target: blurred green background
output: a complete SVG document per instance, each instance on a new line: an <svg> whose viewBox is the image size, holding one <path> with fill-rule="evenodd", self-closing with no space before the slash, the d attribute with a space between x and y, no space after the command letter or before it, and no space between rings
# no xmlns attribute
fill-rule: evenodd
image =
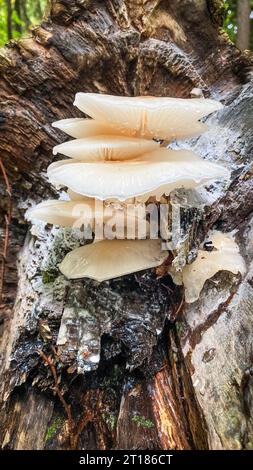
<svg viewBox="0 0 253 470"><path fill-rule="evenodd" d="M15 39L29 35L29 29L40 22L45 13L48 2L48 0L0 0L0 45L4 45L11 39Z"/></svg>
<svg viewBox="0 0 253 470"><path fill-rule="evenodd" d="M39 23L46 13L49 0L0 0L0 46L4 45L11 39L16 39L20 37L29 35L29 31L31 27ZM224 28L233 42L236 42L238 38L238 27L244 36L242 44L239 40L238 47L243 49L248 48L253 49L253 0L224 0L225 13ZM247 25L247 18L250 25Z"/></svg>
<svg viewBox="0 0 253 470"><path fill-rule="evenodd" d="M253 0L224 0L225 8L225 14L224 29L229 36L232 41L236 42L238 30L238 26L243 29L244 25L240 23L240 18L238 22L238 8L244 9L242 8L247 8L247 3L249 4L250 18L250 32L249 36L247 40L248 42L248 47L246 48L253 50Z"/></svg>

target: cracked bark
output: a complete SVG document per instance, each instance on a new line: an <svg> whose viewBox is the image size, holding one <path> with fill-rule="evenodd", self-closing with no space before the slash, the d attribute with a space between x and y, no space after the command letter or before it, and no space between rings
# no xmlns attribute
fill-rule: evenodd
<svg viewBox="0 0 253 470"><path fill-rule="evenodd" d="M220 30L222 19L222 1L147 1L115 0L105 1L52 1L50 17L34 30L31 38L11 43L0 53L1 112L0 117L1 157L12 185L14 206L9 253L6 265L3 304L1 308L2 343L1 348L1 442L3 448L26 449L63 449L69 446L65 414L53 392L54 380L37 352L42 349L54 359L63 395L71 408L76 427L75 441L78 449L138 448L163 449L239 449L252 447L252 308L252 168L250 162L252 147L252 57L237 50ZM80 244L80 235L41 227L31 236L24 221L24 211L30 201L37 201L53 193L43 173L52 159L52 147L64 139L64 135L50 126L53 120L80 115L72 104L76 91L91 91L125 95L148 95L188 97L194 87L201 88L204 94L223 101L225 109L209 120L214 127L208 134L180 145L190 147L208 159L218 159L233 168L233 180L229 188L220 187L208 191L209 206L180 191L171 197L172 223L181 215L177 235L182 242L179 254L190 259L210 227L217 226L225 231L237 229L237 239L248 267L247 276L243 279L222 272L207 282L198 302L177 312L183 294L168 277L158 278L152 271L100 284L90 281L66 282L54 267L65 252ZM0 208L2 223L8 200L2 183Z"/></svg>

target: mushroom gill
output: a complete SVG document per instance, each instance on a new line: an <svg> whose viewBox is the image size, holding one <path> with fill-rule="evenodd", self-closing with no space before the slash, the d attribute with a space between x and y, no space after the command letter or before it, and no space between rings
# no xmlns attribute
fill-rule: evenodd
<svg viewBox="0 0 253 470"><path fill-rule="evenodd" d="M99 135L94 137L87 137L80 139L72 140L56 146L53 150L54 155L60 153L74 159L91 162L94 161L126 160L137 157L139 155L156 149L160 145L154 141L150 140L113 135L111 136L103 135Z"/></svg>
<svg viewBox="0 0 253 470"><path fill-rule="evenodd" d="M184 285L185 291L185 301L188 303L194 303L199 297L200 293L203 288L206 281L214 276L218 271L228 271L236 274L241 273L242 276L245 272L245 263L239 251L239 248L233 237L233 233L227 233L225 234L219 231L212 231L209 235L208 251L203 249L203 248L199 250L197 257L192 263L184 267L181 272L176 271L174 267L170 266L169 271L175 283L179 285Z"/></svg>

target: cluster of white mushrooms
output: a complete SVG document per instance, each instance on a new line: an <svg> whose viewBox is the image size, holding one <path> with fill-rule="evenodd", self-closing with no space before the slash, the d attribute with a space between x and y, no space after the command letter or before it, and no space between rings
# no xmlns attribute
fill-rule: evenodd
<svg viewBox="0 0 253 470"><path fill-rule="evenodd" d="M221 108L221 104L209 99L183 99L148 97L122 97L90 93L78 93L74 104L92 119L67 119L56 122L52 125L75 139L54 147L54 154L63 154L70 158L52 163L47 170L50 182L58 188L68 187L69 200L52 200L43 202L28 212L31 220L38 219L51 224L75 228L90 227L95 236L94 242L76 249L67 254L59 267L62 273L69 279L86 277L102 281L161 265L167 259L168 251L162 250L161 239L142 238L139 233L128 239L125 228L129 222L128 204L144 206L151 199L158 202L176 188L195 188L210 182L231 177L229 170L217 164L202 159L192 151L175 151L161 146L161 141L168 141L196 136L206 131L208 127L200 119ZM243 262L233 264L233 260L226 256L223 265L220 257L228 241L231 256L233 251L240 257L235 242L229 237L220 234L219 255L210 262L218 267L210 270L206 269L204 258L198 259L190 266L186 266L181 274L180 281L172 266L169 271L174 278L187 285L188 277L195 285L195 294L188 294L192 287L188 287L187 301L194 301L204 282L210 275L222 268L235 272L242 271ZM96 228L112 223L115 218L121 221L121 236L114 239L108 239L103 231L103 237L96 237ZM135 212L131 220L142 219L146 216L145 212ZM197 266L198 276L195 276L194 265Z"/></svg>

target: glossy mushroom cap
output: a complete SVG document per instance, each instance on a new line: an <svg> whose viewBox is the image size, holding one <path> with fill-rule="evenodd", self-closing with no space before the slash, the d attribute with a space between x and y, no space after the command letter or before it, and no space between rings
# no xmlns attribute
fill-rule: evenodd
<svg viewBox="0 0 253 470"><path fill-rule="evenodd" d="M163 263L168 255L168 251L161 251L161 244L160 240L106 240L99 243L91 244L78 248L67 254L67 255L59 267L62 273L69 279L76 279L86 277L93 279L100 282L147 269L155 267Z"/></svg>
<svg viewBox="0 0 253 470"><path fill-rule="evenodd" d="M48 175L50 182L58 187L62 186L66 186L75 192L85 196L92 197L102 200L111 199L117 199L121 201L148 193L156 194L156 190L162 186L168 185L171 190L182 186L187 188L203 184L212 181L229 178L230 174L229 170L215 163L202 160L193 155L192 161L189 157L193 154L187 151L175 151L164 149L144 155L134 160L117 162L85 162L74 160L65 160L51 164L48 169Z"/></svg>
<svg viewBox="0 0 253 470"><path fill-rule="evenodd" d="M111 126L115 126L122 131L127 130L134 136L139 136L149 138L156 138L170 140L176 138L183 138L197 135L206 131L206 126L198 121L202 118L222 108L221 104L215 101L208 99L186 99L142 96L138 97L125 97L91 93L77 93L74 104L82 111L97 121L107 123Z"/></svg>
<svg viewBox="0 0 253 470"><path fill-rule="evenodd" d="M150 152L160 147L159 144L153 140L149 140L129 137L112 135L113 136L103 135L93 137L88 137L80 139L72 140L56 146L53 150L54 155L60 153L65 155L74 159L91 162L94 161L107 161L116 160L116 161L132 159L144 153Z"/></svg>
<svg viewBox="0 0 253 470"><path fill-rule="evenodd" d="M218 271L229 271L235 274L239 273L244 274L246 269L244 260L243 259L239 252L239 248L233 238L233 235L228 233L227 234L217 231L212 231L209 237L211 244L212 251L199 250L196 260L192 263L184 267L181 273L176 272L173 267L169 267L169 272L176 284L183 284L185 288L185 301L188 303L194 303L199 297L200 293L204 286L206 280L212 278Z"/></svg>
<svg viewBox="0 0 253 470"><path fill-rule="evenodd" d="M149 232L149 224L146 219L146 208L144 204L136 206L135 205L129 206L118 203L106 203L90 198L82 198L69 201L55 200L44 201L28 211L26 216L29 221L39 220L47 223L64 227L80 228L90 226L92 230L99 226L103 227L102 231L100 230L101 237L110 239L119 238L129 238L133 239L138 238L146 238Z"/></svg>
<svg viewBox="0 0 253 470"><path fill-rule="evenodd" d="M111 126L107 123L103 123L92 119L76 118L70 118L57 121L52 123L52 126L62 131L71 137L79 139L80 138L92 137L100 135L120 135L131 136L131 131L126 130L121 130L115 126Z"/></svg>

